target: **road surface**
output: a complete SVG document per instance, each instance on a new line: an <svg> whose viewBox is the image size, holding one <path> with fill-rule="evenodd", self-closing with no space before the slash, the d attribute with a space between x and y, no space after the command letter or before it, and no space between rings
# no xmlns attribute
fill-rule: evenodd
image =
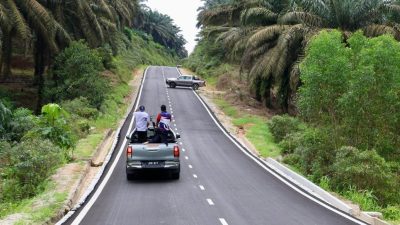
<svg viewBox="0 0 400 225"><path fill-rule="evenodd" d="M111 161L105 177L99 184L101 190L92 195L90 201L72 216L65 224L101 225L130 225L134 224L147 225L165 224L170 225L212 225L219 224L240 225L249 224L288 225L292 224L319 225L362 224L355 219L322 204L305 194L296 191L266 170L257 160L247 155L220 129L194 92L189 88L167 88L163 79L170 77L178 77L178 69L171 67L152 67L148 68L144 79L143 88L139 101L139 105L145 105L147 112L151 115L156 115L160 109L160 105L165 104L169 112L173 114L174 121L172 127L183 137L179 140L181 149L181 178L177 180L163 179L162 174L150 174L136 181L127 181L125 171L125 150L126 146L122 146L123 137L117 147L113 158L115 162L113 169ZM125 138L131 117L128 117L120 135Z"/></svg>

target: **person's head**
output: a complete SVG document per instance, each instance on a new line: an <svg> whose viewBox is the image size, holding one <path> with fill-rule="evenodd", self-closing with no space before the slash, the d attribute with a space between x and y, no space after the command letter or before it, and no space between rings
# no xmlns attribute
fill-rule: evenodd
<svg viewBox="0 0 400 225"><path fill-rule="evenodd" d="M139 109L141 112L145 111L145 108L142 104L140 107L139 105Z"/></svg>
<svg viewBox="0 0 400 225"><path fill-rule="evenodd" d="M161 105L161 110L162 112L166 112L166 106L165 105Z"/></svg>

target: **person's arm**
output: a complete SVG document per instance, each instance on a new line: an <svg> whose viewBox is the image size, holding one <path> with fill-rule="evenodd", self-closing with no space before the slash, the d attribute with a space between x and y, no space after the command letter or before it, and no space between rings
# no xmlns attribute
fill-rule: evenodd
<svg viewBox="0 0 400 225"><path fill-rule="evenodd" d="M156 121L156 126L157 128L161 119L161 115L160 112L157 116Z"/></svg>

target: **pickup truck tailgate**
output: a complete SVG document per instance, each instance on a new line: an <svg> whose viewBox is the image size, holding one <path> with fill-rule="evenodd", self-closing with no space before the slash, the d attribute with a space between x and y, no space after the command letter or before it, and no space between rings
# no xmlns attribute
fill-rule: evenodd
<svg viewBox="0 0 400 225"><path fill-rule="evenodd" d="M146 160L144 161L151 160L173 160L174 158L174 154L173 149L175 145L176 144L169 144L167 147L165 144L155 143L149 143L147 144L137 145L133 145L133 153L131 159L132 160L140 160L138 161Z"/></svg>

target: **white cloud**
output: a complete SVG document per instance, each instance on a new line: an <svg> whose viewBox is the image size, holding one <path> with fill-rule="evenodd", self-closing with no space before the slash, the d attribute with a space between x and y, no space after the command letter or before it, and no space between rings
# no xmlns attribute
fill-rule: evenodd
<svg viewBox="0 0 400 225"><path fill-rule="evenodd" d="M187 42L185 46L189 53L190 54L193 50L196 44L195 40L196 36L199 31L196 27L197 19L197 10L202 4L201 0L148 0L146 3L151 9L167 15L171 17L176 25L182 30L181 34L183 35Z"/></svg>

